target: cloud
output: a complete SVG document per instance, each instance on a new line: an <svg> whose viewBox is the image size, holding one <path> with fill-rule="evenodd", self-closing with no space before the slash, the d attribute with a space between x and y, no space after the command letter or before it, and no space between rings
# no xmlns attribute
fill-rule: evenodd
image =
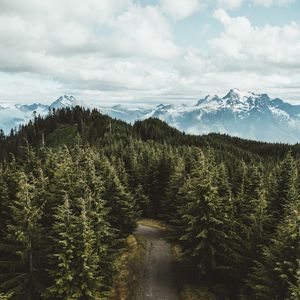
<svg viewBox="0 0 300 300"><path fill-rule="evenodd" d="M199 0L175 0L177 1L171 0L161 0L161 4L162 10L171 16L175 19L183 19L191 15L200 10L201 6L201 1Z"/></svg>
<svg viewBox="0 0 300 300"><path fill-rule="evenodd" d="M296 2L296 0L217 0L217 5L221 8L233 10L234 9L239 9L243 4L247 3L251 5L258 6L266 7L279 6L287 6Z"/></svg>
<svg viewBox="0 0 300 300"><path fill-rule="evenodd" d="M215 10L214 17L224 26L224 31L217 37L211 40L211 44L216 54L222 57L226 57L226 63L241 64L241 68L249 69L254 68L263 68L264 72L273 71L275 67L279 71L285 71L293 69L300 69L300 26L294 22L281 26L272 26L267 24L261 27L253 26L249 20L245 17L237 17L233 18L228 15L226 11L222 9Z"/></svg>
<svg viewBox="0 0 300 300"><path fill-rule="evenodd" d="M177 22L202 9L203 4L209 9L208 0L163 0L159 4L141 5L135 0L46 0L0 0L0 94L1 98L23 101L49 100L61 93L71 93L86 99L98 99L102 102L117 102L133 100L148 101L168 101L172 98L195 99L207 92L222 94L228 88L236 86L242 89L264 88L278 96L282 93L290 93L294 97L298 93L300 84L300 49L299 24L292 23L281 26L255 26L245 17L232 17L223 9L215 10L214 15L221 25L221 32L212 31L215 35L207 45L203 40L206 52L189 45L179 47L176 43L178 39L173 36ZM243 2L238 0L212 0L213 6L225 7L235 10ZM197 32L205 29L195 26L194 31Z"/></svg>
<svg viewBox="0 0 300 300"><path fill-rule="evenodd" d="M269 7L274 6L284 6L292 4L296 2L296 0L251 0L254 5L259 6Z"/></svg>
<svg viewBox="0 0 300 300"><path fill-rule="evenodd" d="M144 8L138 7L133 7L117 17L113 24L115 31L108 40L111 49L110 50L117 53L121 50L123 54L131 56L141 55L165 59L171 59L175 57L179 54L179 51L173 42L172 39L171 29L168 23L157 7L148 7Z"/></svg>
<svg viewBox="0 0 300 300"><path fill-rule="evenodd" d="M100 90L104 76L107 80L120 81L121 86L131 80L141 80L135 77L136 67L141 65L138 61L149 61L150 66L156 60L168 60L173 59L179 55L180 51L174 43L169 24L166 18L157 6L142 7L129 0L88 0L84 2L77 0L71 0L61 1L57 0L45 1L30 0L26 1L26 5L15 0L3 0L0 4L0 71L14 73L27 73L36 74L64 82L76 81L78 84L82 79L86 85L89 79L93 88L98 79ZM148 63L144 63L143 68L147 70ZM117 74L108 71L113 69ZM103 70L107 71L105 75Z"/></svg>
<svg viewBox="0 0 300 300"><path fill-rule="evenodd" d="M246 0L219 0L218 3L219 6L227 9L236 9L240 8L245 1Z"/></svg>

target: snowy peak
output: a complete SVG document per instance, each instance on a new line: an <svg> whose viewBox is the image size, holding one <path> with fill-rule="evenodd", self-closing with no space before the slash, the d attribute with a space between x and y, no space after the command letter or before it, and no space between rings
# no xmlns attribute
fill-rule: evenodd
<svg viewBox="0 0 300 300"><path fill-rule="evenodd" d="M17 104L12 106L6 107L0 107L0 128L4 130L7 134L10 130L10 129L26 123L34 117L34 115L46 116L49 112L49 109L60 109L66 107L72 107L77 105L81 106L85 106L83 102L79 101L73 96L64 95L60 97L49 106L49 105L39 103L27 104L21 105L23 104Z"/></svg>
<svg viewBox="0 0 300 300"><path fill-rule="evenodd" d="M222 99L218 97L220 96L214 95L215 96L208 95L204 98L199 100L198 101L196 105L197 106L201 106L201 105L215 102L219 103L222 102Z"/></svg>
<svg viewBox="0 0 300 300"><path fill-rule="evenodd" d="M165 104L167 105L161 104L160 103L157 107L157 110L163 111L167 111L171 109L175 108L175 106L171 104Z"/></svg>
<svg viewBox="0 0 300 300"><path fill-rule="evenodd" d="M250 112L252 110L265 110L272 106L272 102L275 99L271 99L267 94L257 94L249 91L247 92L241 91L237 88L232 89L222 98L216 95L212 96L209 95L202 99L197 102L196 106L205 110L206 111L226 110L231 111L234 113ZM280 103L282 100L276 98L276 103Z"/></svg>
<svg viewBox="0 0 300 300"><path fill-rule="evenodd" d="M50 106L51 109L58 109L68 107L72 107L77 105L82 106L84 106L84 104L76 99L74 96L70 95L62 95L64 96L60 96L57 100L53 102Z"/></svg>
<svg viewBox="0 0 300 300"><path fill-rule="evenodd" d="M252 92L245 92L238 90L240 89L235 88L233 89L231 89L222 99L230 100L235 101L244 101L250 98L254 98L260 96Z"/></svg>
<svg viewBox="0 0 300 300"><path fill-rule="evenodd" d="M103 107L99 105L90 106L89 108L97 108L103 113L115 118L131 123L151 117L155 117L165 121L172 126L188 133L197 134L203 134L213 132L224 133L245 138L273 142L284 142L295 143L300 141L300 105L292 105L278 98L272 98L265 94L246 92L234 88L222 97L215 95L209 95L199 100L194 104L162 104L151 107L135 107L125 104L108 107ZM88 107L84 102L79 101L73 96L63 95L50 105L46 105L38 103L34 103L30 105L16 105L8 107L0 107L0 126L7 134L10 129L28 122L35 115L45 116L49 113L49 109L57 109L79 105L79 106Z"/></svg>

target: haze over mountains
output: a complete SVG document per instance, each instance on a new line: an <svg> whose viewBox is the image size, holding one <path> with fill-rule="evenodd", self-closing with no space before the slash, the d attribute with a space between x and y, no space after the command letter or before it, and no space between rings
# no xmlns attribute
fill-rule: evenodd
<svg viewBox="0 0 300 300"><path fill-rule="evenodd" d="M7 108L0 106L0 127L7 133L13 128L18 126L27 122L32 118L34 113L43 116L47 115L53 108L57 109L65 107L70 107L78 105L98 109L112 117L120 119L129 122L145 119L151 117L155 117L165 121L172 126L191 134L201 134L213 132L226 133L234 136L263 141L273 142L296 143L300 141L300 105L291 105L278 98L271 98L266 94L256 94L252 92L243 92L237 89L231 89L225 96L221 97L217 95L209 95L202 99L191 105L185 105L161 104L152 108L134 108L123 105L116 105L111 107L91 106L81 101L78 101L75 97L65 95L60 97L50 105L35 103L28 105L22 105L18 104Z"/></svg>

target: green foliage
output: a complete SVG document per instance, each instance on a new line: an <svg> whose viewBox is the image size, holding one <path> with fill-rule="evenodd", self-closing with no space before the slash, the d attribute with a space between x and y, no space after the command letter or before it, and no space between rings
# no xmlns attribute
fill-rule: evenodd
<svg viewBox="0 0 300 300"><path fill-rule="evenodd" d="M75 220L75 216L72 210L71 211L69 200L67 195L65 195L63 204L57 207L54 217L55 220L53 225L51 238L53 245L49 255L48 255L50 262L51 269L48 271L53 283L53 285L47 288L45 295L47 297L59 299L78 299L76 296L77 293L76 288L73 283L77 274L74 259L76 251L74 237L75 239L75 231L76 227Z"/></svg>
<svg viewBox="0 0 300 300"><path fill-rule="evenodd" d="M288 299L291 300L296 300L300 299L300 260L298 260L298 269L297 269L294 282L290 284L289 291L289 295Z"/></svg>
<svg viewBox="0 0 300 300"><path fill-rule="evenodd" d="M214 166L205 161L200 154L200 159L196 162L196 166L192 171L191 175L184 185L181 192L184 196L183 206L179 208L180 220L179 240L185 255L194 261L202 271L204 275L211 275L211 273L218 265L217 257L220 246L225 242L226 234L224 231L223 222L221 215L221 203L217 188L213 183L213 179L215 174L214 170Z"/></svg>
<svg viewBox="0 0 300 300"><path fill-rule="evenodd" d="M77 126L75 125L62 125L55 130L50 134L47 137L45 141L47 145L49 145L52 147L56 147L60 146L64 144L70 145L73 141L76 135L77 131Z"/></svg>
<svg viewBox="0 0 300 300"><path fill-rule="evenodd" d="M14 198L9 206L11 219L4 230L4 236L1 242L1 248L4 253L5 259L0 263L5 272L1 274L0 288L8 293L15 295L18 300L21 294L24 299L33 299L39 292L40 287L39 276L40 269L39 263L39 259L43 238L43 230L39 222L42 215L42 205L38 205L35 199L35 180L31 174L27 177L25 173L19 172L18 187L15 200Z"/></svg>
<svg viewBox="0 0 300 300"><path fill-rule="evenodd" d="M280 223L278 226L275 234L271 241L270 245L264 247L262 253L262 257L256 261L255 267L248 280L249 294L260 299L287 299L291 288L293 293L297 293L297 288L298 264L300 257L300 202L298 198L293 201L285 205L284 219Z"/></svg>
<svg viewBox="0 0 300 300"><path fill-rule="evenodd" d="M0 299L103 299L111 287L115 271L115 261L124 245L125 238L134 231L139 216L157 218L169 223L172 230L170 236L174 242L180 245L187 270L203 282L208 282L228 292L230 299L289 299L294 300L299 298L299 266L300 256L299 217L300 151L299 144L294 146L255 142L217 134L195 136L182 133L157 119L139 121L132 125L107 117L97 111L77 107L53 111L44 119L37 117L33 121L7 136L0 132L0 289ZM44 135L45 145L41 142Z"/></svg>
<svg viewBox="0 0 300 300"><path fill-rule="evenodd" d="M277 215L277 216L281 216L284 207L289 201L293 201L297 195L297 170L295 161L292 156L290 150L287 155L280 165L279 174L277 182L276 196L273 202L273 213Z"/></svg>

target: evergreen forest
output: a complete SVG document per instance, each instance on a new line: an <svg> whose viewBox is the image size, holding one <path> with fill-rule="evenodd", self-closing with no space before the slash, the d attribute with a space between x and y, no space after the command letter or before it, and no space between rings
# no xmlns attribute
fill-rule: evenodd
<svg viewBox="0 0 300 300"><path fill-rule="evenodd" d="M0 299L25 300L53 299L72 300L106 299L112 287L112 281L116 271L115 261L124 245L125 238L134 231L139 218L160 219L171 227L168 238L173 243L179 245L186 266L199 282L208 282L221 286L225 292L219 299L264 300L300 300L300 145L273 144L251 141L219 134L197 136L185 134L156 119L149 119L129 124L109 117L96 110L77 107L54 110L45 118L37 116L26 125L12 130L8 136L0 130Z"/></svg>

